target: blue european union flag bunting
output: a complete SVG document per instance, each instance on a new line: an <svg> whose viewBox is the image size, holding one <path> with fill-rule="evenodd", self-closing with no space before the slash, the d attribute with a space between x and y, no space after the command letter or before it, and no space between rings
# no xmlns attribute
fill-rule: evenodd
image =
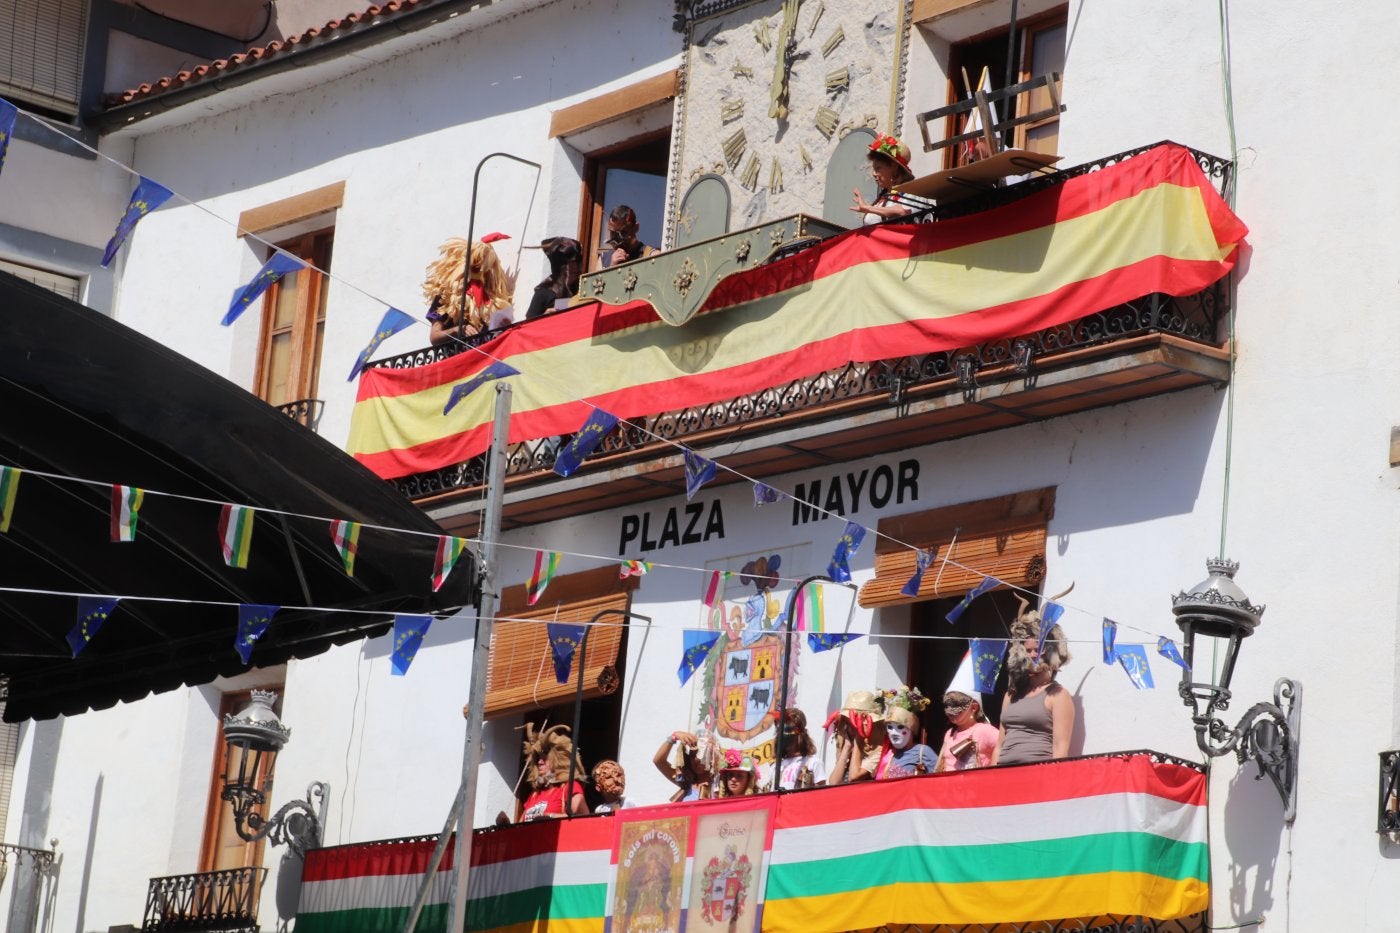
<svg viewBox="0 0 1400 933"><path fill-rule="evenodd" d="M7 101L0 99L0 171L2 171L9 142L12 136L18 112L17 108Z"/></svg>
<svg viewBox="0 0 1400 933"><path fill-rule="evenodd" d="M847 522L844 530L835 547L833 555L827 569L827 574L835 583L845 583L850 581L849 561L858 551L866 532L864 527L854 522Z"/></svg>
<svg viewBox="0 0 1400 933"><path fill-rule="evenodd" d="M688 449L684 449L684 466L687 500L691 499L701 488L715 478L717 471L717 464L713 461L702 457Z"/></svg>
<svg viewBox="0 0 1400 933"><path fill-rule="evenodd" d="M786 494L761 482L755 482L753 487L754 507L758 508L766 504L776 503L786 498Z"/></svg>
<svg viewBox="0 0 1400 933"><path fill-rule="evenodd" d="M1000 581L994 577L984 576L982 580L970 591L964 595L961 601L948 612L945 618L950 623L955 623L975 599L999 585Z"/></svg>
<svg viewBox="0 0 1400 933"><path fill-rule="evenodd" d="M148 178L140 175L138 184L123 215L119 220L114 234L107 244L101 263L104 268L108 266L139 220L162 205L173 196L173 192Z"/></svg>
<svg viewBox="0 0 1400 933"><path fill-rule="evenodd" d="M271 605L241 604L238 607L238 625L235 643L235 648L245 665L249 664L254 644L264 633L270 625L273 616L280 610L281 606Z"/></svg>
<svg viewBox="0 0 1400 933"><path fill-rule="evenodd" d="M1037 649L1037 656L1043 655L1045 643L1051 630L1063 613L1063 607L1058 604L1051 602L1045 605L1042 610Z"/></svg>
<svg viewBox="0 0 1400 933"><path fill-rule="evenodd" d="M1137 689L1154 689L1155 687L1144 645L1139 644L1119 646L1115 651L1119 662Z"/></svg>
<svg viewBox="0 0 1400 933"><path fill-rule="evenodd" d="M113 612L120 598L89 597L78 597L77 622L65 637L75 659L89 643Z"/></svg>
<svg viewBox="0 0 1400 933"><path fill-rule="evenodd" d="M1105 617L1102 623L1103 663L1109 665L1117 663L1117 655L1115 647L1115 641L1118 624L1114 621Z"/></svg>
<svg viewBox="0 0 1400 933"><path fill-rule="evenodd" d="M916 565L914 573L901 589L901 594L910 597L916 597L920 590L924 573L931 564L935 555L935 549L917 549L915 556Z"/></svg>
<svg viewBox="0 0 1400 933"><path fill-rule="evenodd" d="M808 646L814 653L827 651L838 647L861 637L863 633L825 633L809 632L807 636Z"/></svg>
<svg viewBox="0 0 1400 933"><path fill-rule="evenodd" d="M305 269L305 263L290 255L279 251L274 253L249 283L238 289L234 294L227 311L220 323L224 326L229 326L269 287L284 276Z"/></svg>
<svg viewBox="0 0 1400 933"><path fill-rule="evenodd" d="M1159 654L1176 664L1185 670L1191 669L1180 653L1177 647L1173 641L1165 636L1160 636L1157 645L1157 650Z"/></svg>
<svg viewBox="0 0 1400 933"><path fill-rule="evenodd" d="M681 686L685 685L706 659L721 634L717 632L690 630L683 630L684 642L683 655L677 672Z"/></svg>
<svg viewBox="0 0 1400 933"><path fill-rule="evenodd" d="M386 311L370 341L360 354L352 367L347 381L353 381L360 373L368 362L370 357L384 340L415 323L415 319L406 313L391 307Z"/></svg>
<svg viewBox="0 0 1400 933"><path fill-rule="evenodd" d="M585 626L580 624L550 622L546 625L556 679L559 684L568 684L573 655L584 637Z"/></svg>
<svg viewBox="0 0 1400 933"><path fill-rule="evenodd" d="M998 639L971 639L969 650L973 661L974 689L981 694L995 694L997 679L1001 669L1006 648L1005 640Z"/></svg>
<svg viewBox="0 0 1400 933"><path fill-rule="evenodd" d="M519 374L519 370L505 363L497 361L492 363L468 380L453 387L448 400L443 409L443 415L447 414L468 395L486 383L505 377Z"/></svg>
<svg viewBox="0 0 1400 933"><path fill-rule="evenodd" d="M559 452L555 460L554 471L559 475L567 477L577 470L586 456L593 451L613 428L619 419L615 416L599 408L595 408L585 423L573 437Z"/></svg>
<svg viewBox="0 0 1400 933"><path fill-rule="evenodd" d="M393 647L390 658L391 664L391 675L396 676L405 676L433 621L433 616L423 615L402 615L396 614L394 618Z"/></svg>

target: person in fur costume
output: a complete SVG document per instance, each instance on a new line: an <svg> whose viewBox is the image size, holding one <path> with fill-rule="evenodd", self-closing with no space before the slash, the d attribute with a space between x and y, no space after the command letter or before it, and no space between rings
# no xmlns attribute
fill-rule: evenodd
<svg viewBox="0 0 1400 933"><path fill-rule="evenodd" d="M490 233L471 244L471 273L465 296L465 318L464 335L471 336L492 328L493 320L498 324L504 311L508 323L514 285L503 267L491 243L508 238L505 234ZM435 345L451 341L457 335L460 314L464 311L463 276L467 255L467 240L453 237L440 246L439 257L426 268L423 296L429 302L430 340Z"/></svg>
<svg viewBox="0 0 1400 933"><path fill-rule="evenodd" d="M537 731L535 725L527 723L523 749L526 762L525 775L531 792L524 803L520 822L563 817L568 813L583 815L589 813L582 785L575 780L566 792L564 784L568 783L571 757L574 762L574 773L579 776L586 773L574 750L569 726L558 725Z"/></svg>
<svg viewBox="0 0 1400 933"><path fill-rule="evenodd" d="M1002 707L1000 733L995 763L1004 765L1067 758L1076 712L1070 692L1056 682L1057 673L1071 658L1067 638L1060 626L1053 624L1040 647L1042 616L1038 610L1028 610L1028 603L1022 598L1021 610L1012 625L1007 660L1009 687Z"/></svg>

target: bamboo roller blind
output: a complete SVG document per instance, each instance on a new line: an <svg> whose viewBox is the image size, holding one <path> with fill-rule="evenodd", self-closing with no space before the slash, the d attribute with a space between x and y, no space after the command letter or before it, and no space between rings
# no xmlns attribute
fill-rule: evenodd
<svg viewBox="0 0 1400 933"><path fill-rule="evenodd" d="M877 530L897 541L927 549L936 548L934 559L925 574L918 595L910 598L900 592L915 570L915 552L881 536L876 543L875 576L860 589L859 603L867 608L899 605L966 593L987 574L1010 584L1033 588L1043 579L1046 527L1054 508L1054 486L881 520ZM943 565L945 557L964 566Z"/></svg>
<svg viewBox="0 0 1400 933"><path fill-rule="evenodd" d="M579 673L578 657L574 658L568 684L557 683L547 636L547 622L588 623L602 610L627 611L637 577L619 580L616 565L574 574L558 576L551 582L535 606L527 606L524 584L508 588L503 592L498 615L519 621L497 621L494 626L487 680L486 715L487 719L573 700L577 689ZM589 698L600 696L599 677L608 666L616 665L626 620L615 614L600 619L588 636L583 696Z"/></svg>

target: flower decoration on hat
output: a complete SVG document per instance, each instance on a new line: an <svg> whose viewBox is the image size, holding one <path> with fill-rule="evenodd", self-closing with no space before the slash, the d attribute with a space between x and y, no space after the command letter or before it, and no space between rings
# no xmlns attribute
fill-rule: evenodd
<svg viewBox="0 0 1400 933"><path fill-rule="evenodd" d="M910 161L910 152L907 146L894 136L886 134L880 134L872 141L868 148L870 153L882 155L894 161L907 171Z"/></svg>
<svg viewBox="0 0 1400 933"><path fill-rule="evenodd" d="M902 684L897 689L880 691L877 698L887 720L914 728L918 722L918 713L927 708L931 703L930 699L924 696L917 687Z"/></svg>
<svg viewBox="0 0 1400 933"><path fill-rule="evenodd" d="M730 748L724 752L724 765L721 770L727 772L737 771L748 773L753 773L755 769L754 760L741 749L737 748Z"/></svg>

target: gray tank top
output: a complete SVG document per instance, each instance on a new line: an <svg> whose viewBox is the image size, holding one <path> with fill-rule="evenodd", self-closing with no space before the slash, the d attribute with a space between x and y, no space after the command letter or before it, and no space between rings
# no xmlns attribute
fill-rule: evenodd
<svg viewBox="0 0 1400 933"><path fill-rule="evenodd" d="M998 764L1015 764L1050 760L1053 756L1053 729L1051 712L1047 707L1046 701L1048 688L1013 701L1002 709L1001 721L1006 731Z"/></svg>

